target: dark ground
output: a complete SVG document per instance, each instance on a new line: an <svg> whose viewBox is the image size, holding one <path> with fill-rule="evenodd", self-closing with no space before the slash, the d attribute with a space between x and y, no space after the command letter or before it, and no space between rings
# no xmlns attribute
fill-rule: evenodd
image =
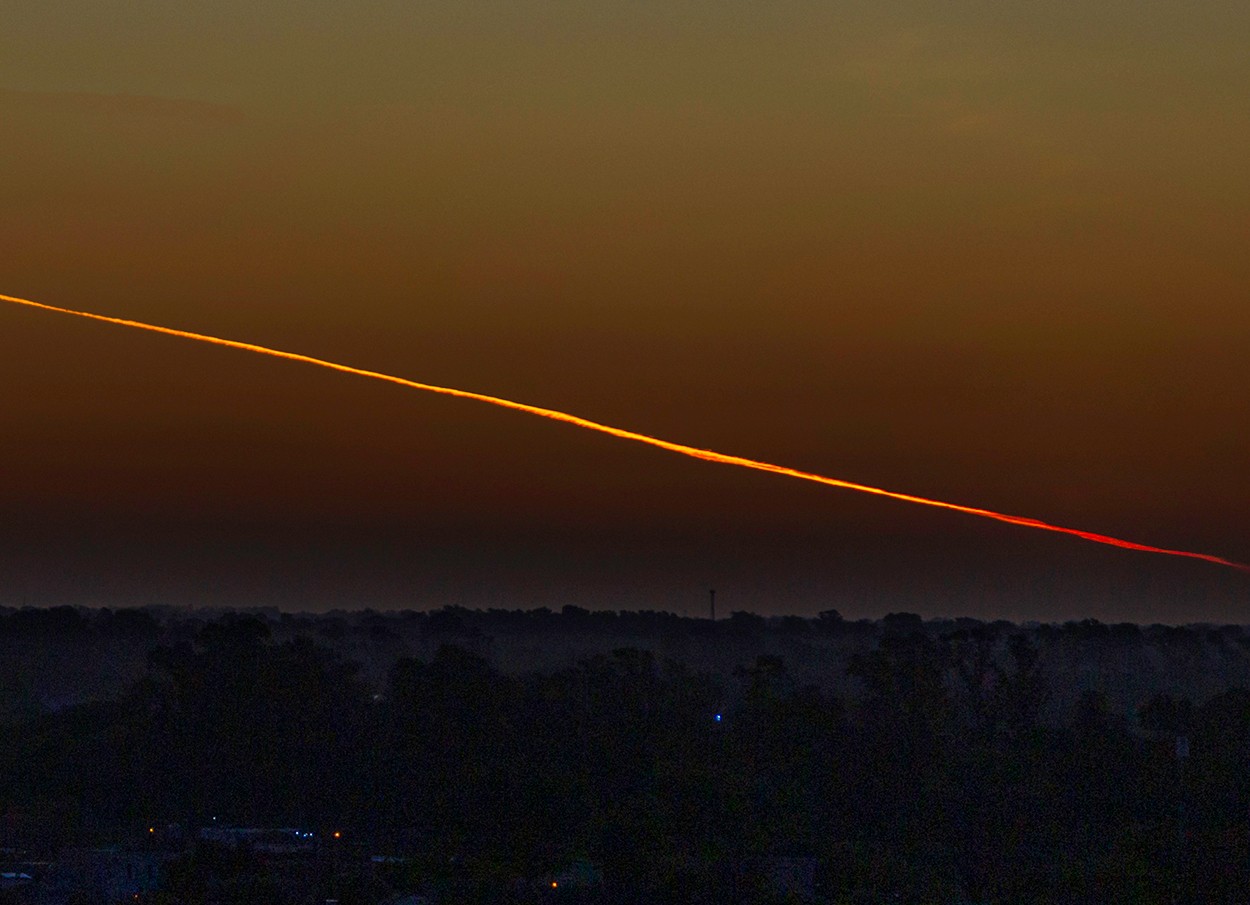
<svg viewBox="0 0 1250 905"><path fill-rule="evenodd" d="M1 612L0 847L11 868L33 864L30 883L0 890L0 901L67 901L66 864L106 847L115 871L149 851L143 902L384 902L408 894L434 901L769 902L1238 902L1250 876L1250 635L1237 626L1017 625L894 614L876 622L732 615L715 623L658 613L594 613L570 607L561 612L440 610L432 613L220 614L171 610L23 610ZM318 841L275 853L248 837L225 842L199 832L212 827L302 828Z"/></svg>

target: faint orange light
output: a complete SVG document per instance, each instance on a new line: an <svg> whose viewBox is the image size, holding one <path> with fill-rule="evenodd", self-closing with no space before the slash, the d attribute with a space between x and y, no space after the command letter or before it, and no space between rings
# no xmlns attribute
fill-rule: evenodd
<svg viewBox="0 0 1250 905"><path fill-rule="evenodd" d="M333 834L333 835L335 839L341 838L341 832L336 830Z"/></svg>
<svg viewBox="0 0 1250 905"><path fill-rule="evenodd" d="M154 827L149 827L148 832L151 834L155 833L154 832Z"/></svg>
<svg viewBox="0 0 1250 905"><path fill-rule="evenodd" d="M552 881L551 883L551 887L553 888L557 888L558 886L558 882L556 881Z"/></svg>

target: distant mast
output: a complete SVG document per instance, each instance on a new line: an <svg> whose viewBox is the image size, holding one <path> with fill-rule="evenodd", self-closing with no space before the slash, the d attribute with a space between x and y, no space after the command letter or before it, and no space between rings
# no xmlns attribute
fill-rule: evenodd
<svg viewBox="0 0 1250 905"><path fill-rule="evenodd" d="M715 599L716 593L715 589L709 589L710 601L710 617L713 622L716 618L715 603Z"/></svg>

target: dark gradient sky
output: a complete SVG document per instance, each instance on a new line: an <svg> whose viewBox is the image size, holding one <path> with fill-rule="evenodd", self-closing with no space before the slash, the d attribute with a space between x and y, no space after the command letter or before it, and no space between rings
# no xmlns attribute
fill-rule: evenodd
<svg viewBox="0 0 1250 905"><path fill-rule="evenodd" d="M136 3L9 0L0 18L0 293L252 341L422 380L512 397L694 445L1155 544L1250 560L1250 166L1250 12L1243 3L827 3L582 2ZM301 606L597 606L702 611L711 585L723 611L966 614L1010 618L1250 621L1247 576L687 460L501 411L245 355L16 308L0 308L0 603L164 603Z"/></svg>

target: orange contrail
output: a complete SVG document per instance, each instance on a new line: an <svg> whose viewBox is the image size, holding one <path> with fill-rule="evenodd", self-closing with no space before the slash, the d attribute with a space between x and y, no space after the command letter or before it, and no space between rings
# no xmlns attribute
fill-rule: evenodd
<svg viewBox="0 0 1250 905"><path fill-rule="evenodd" d="M254 344L130 320L63 308L0 294L0 300L25 306L286 359L434 393L483 402L566 423L582 428L641 443L702 460L762 471L916 504L959 512L1021 526L1071 535L1089 541L1132 550L1197 559L1250 572L1250 566L1208 554L1163 548L1048 523L1044 521L897 492L802 471L779 465L694 447L599 423L567 413L480 393L418 382L391 375Z"/></svg>

